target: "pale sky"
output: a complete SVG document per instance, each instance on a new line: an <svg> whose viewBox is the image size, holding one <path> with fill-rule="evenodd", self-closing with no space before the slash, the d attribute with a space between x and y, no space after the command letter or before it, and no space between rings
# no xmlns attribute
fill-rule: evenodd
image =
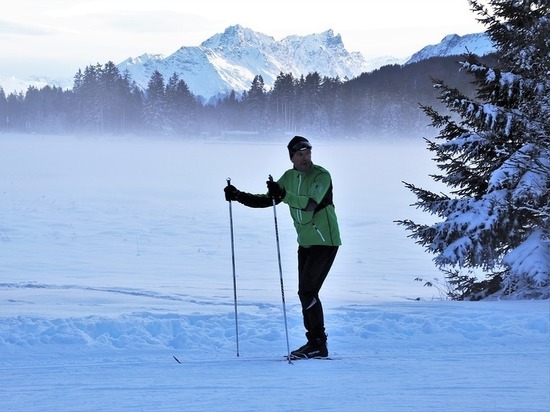
<svg viewBox="0 0 550 412"><path fill-rule="evenodd" d="M480 32L485 30L470 10L468 0L245 0L18 0L2 2L0 9L0 76L13 76L25 78L31 75L41 75L55 78L71 76L88 65L112 61L117 64L128 58L147 53L170 55L183 46L196 46L217 33L221 33L229 26L238 24L279 40L290 35L304 35L323 32L329 29L341 35L345 48L350 52L360 51L366 59L383 56L406 57L429 44L437 44L446 35L455 33L461 35Z"/></svg>

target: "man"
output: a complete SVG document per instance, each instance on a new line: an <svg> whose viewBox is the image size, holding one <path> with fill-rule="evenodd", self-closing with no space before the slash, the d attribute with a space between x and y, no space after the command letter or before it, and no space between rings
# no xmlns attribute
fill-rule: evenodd
<svg viewBox="0 0 550 412"><path fill-rule="evenodd" d="M307 343L291 353L292 358L328 357L323 309L318 294L329 272L341 243L337 219L333 203L332 182L329 172L320 166L312 163L311 156L312 146L306 138L296 135L287 146L293 168L286 171L278 181L268 180L268 194L253 194L240 191L234 186L229 185L224 188L226 201L237 201L249 207L268 207L273 205L273 198L277 204L281 202L288 204L298 237L298 294L301 302L304 326L306 330Z"/></svg>

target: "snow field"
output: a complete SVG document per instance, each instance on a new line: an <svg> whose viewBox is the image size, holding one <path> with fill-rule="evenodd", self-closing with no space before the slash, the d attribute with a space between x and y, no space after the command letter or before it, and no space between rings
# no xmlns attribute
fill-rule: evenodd
<svg viewBox="0 0 550 412"><path fill-rule="evenodd" d="M286 349L272 210L253 210L234 204L240 357L236 357L236 343L228 211L222 190L227 176L242 190L262 192L268 175L276 176L289 166L285 142L220 144L166 140L68 138L0 135L0 406L4 411L178 411L296 411L300 410L351 411L548 411L550 379L550 305L548 301L451 302L442 300L439 291L414 281L417 276L429 280L441 276L430 259L393 221L400 218L426 218L409 206L414 200L401 184L402 179L428 185L432 166L421 142L411 141L362 144L314 142L314 159L333 173L335 198L344 243L322 291L332 361L300 361L290 365L282 359ZM295 276L296 242L288 214L283 205L277 209L291 349L304 343Z"/></svg>

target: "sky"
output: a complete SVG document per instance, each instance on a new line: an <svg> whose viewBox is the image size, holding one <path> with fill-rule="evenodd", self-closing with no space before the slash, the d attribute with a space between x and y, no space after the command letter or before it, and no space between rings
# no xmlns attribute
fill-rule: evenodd
<svg viewBox="0 0 550 412"><path fill-rule="evenodd" d="M329 29L342 36L343 44L349 52L361 52L366 59L385 56L405 58L427 45L439 43L444 36L455 33L461 35L485 31L465 0L395 0L391 1L371 0L318 0L314 1L284 0L270 1L238 0L211 0L189 1L165 0L19 0L3 3L0 15L0 76L15 76L22 79L37 75L52 78L73 77L77 71L91 64L113 62L117 64L128 58L148 53L170 55L183 46L196 46L232 25L238 24L279 40L290 35L305 35L324 32Z"/></svg>

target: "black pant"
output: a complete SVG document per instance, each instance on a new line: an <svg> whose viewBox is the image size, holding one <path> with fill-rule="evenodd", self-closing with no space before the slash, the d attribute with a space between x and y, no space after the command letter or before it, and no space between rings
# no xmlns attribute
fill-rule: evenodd
<svg viewBox="0 0 550 412"><path fill-rule="evenodd" d="M310 342L317 339L326 340L323 310L321 302L319 298L319 292L328 274L336 256L338 250L338 246L312 246L307 248L300 246L298 249L298 293L302 307L303 319L307 337Z"/></svg>

